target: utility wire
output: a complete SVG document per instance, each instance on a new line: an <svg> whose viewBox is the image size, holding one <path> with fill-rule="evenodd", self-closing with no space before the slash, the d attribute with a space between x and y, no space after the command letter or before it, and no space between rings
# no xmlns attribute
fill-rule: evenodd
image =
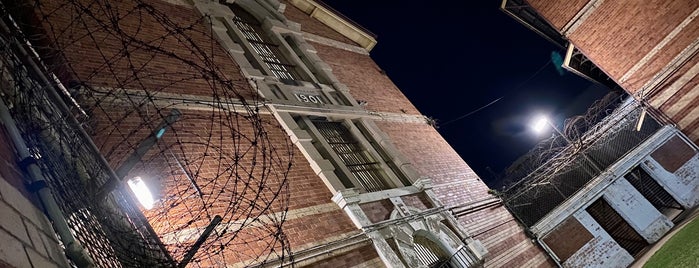
<svg viewBox="0 0 699 268"><path fill-rule="evenodd" d="M503 96L500 97L481 107L468 113L454 119L448 121L440 125L444 126L457 121L464 118L469 116L481 110L486 108L491 105L497 102L503 98L505 97Z"/></svg>
<svg viewBox="0 0 699 268"><path fill-rule="evenodd" d="M502 96L489 103L463 115L448 121L447 121L439 126L445 126L452 123L460 120L478 112L488 107L504 98L506 96ZM518 89L540 74L552 61L550 58L545 64L541 66L538 70L525 80L512 89L512 91L514 91Z"/></svg>

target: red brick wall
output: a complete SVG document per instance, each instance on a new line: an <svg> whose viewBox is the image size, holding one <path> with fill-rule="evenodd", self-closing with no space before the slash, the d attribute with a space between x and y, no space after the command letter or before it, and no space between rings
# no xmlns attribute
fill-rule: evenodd
<svg viewBox="0 0 699 268"><path fill-rule="evenodd" d="M348 38L315 19L310 17L310 16L286 1L282 1L286 4L286 8L284 14L286 18L294 22L300 23L302 25L301 29L302 31L317 35L331 39L348 44L353 45L357 45L356 43Z"/></svg>
<svg viewBox="0 0 699 268"><path fill-rule="evenodd" d="M562 2L547 0L528 0L527 2L534 8L556 28L560 31L590 0L575 0Z"/></svg>
<svg viewBox="0 0 699 268"><path fill-rule="evenodd" d="M491 197L487 192L487 187L439 134L435 129L426 124L376 122L380 129L387 134L400 152L407 157L421 175L433 179L434 191L441 202L446 206L459 205ZM512 216L505 208L501 207L487 208L471 214L464 216L458 219L472 236L482 241L489 251L487 263L495 261L508 263L508 267L517 267L542 252L535 244L531 243ZM507 251L523 241L530 244L525 251L511 254ZM515 232L502 236L501 231L516 227Z"/></svg>
<svg viewBox="0 0 699 268"><path fill-rule="evenodd" d="M447 205L454 205L477 200L487 197L487 187L453 149L434 128L426 124L388 122L382 121L375 121L379 128L389 136L400 152L408 158L420 174L431 178L434 185L456 182L464 182L468 188L465 192L453 193L453 197L441 200ZM443 190L450 192L457 189L444 188ZM435 191L443 191L440 187ZM446 193L439 197L447 197Z"/></svg>
<svg viewBox="0 0 699 268"><path fill-rule="evenodd" d="M605 1L597 8L591 14L568 38L589 58L608 74L617 81L660 42L693 11L699 6L699 2L693 1L679 1L653 0L628 2L612 1ZM629 92L634 93L641 87L685 48L699 35L699 20L694 20L688 25L642 68L621 85ZM578 11L587 1L558 1L530 0L529 3L546 19L553 24L560 30Z"/></svg>
<svg viewBox="0 0 699 268"><path fill-rule="evenodd" d="M67 81L75 80L94 86L146 90L153 92L183 93L210 96L214 94L236 98L252 96L251 90L243 78L238 67L211 35L208 23L193 9L160 1L146 1L146 5L137 7L133 1L120 1L111 3L109 10L101 5L86 5L81 9L71 4L61 5L62 1L43 1L36 10L36 17L42 20L44 29L54 48L60 50L65 58L65 63L55 62L54 71ZM236 89L231 89L230 84L234 84ZM150 13L151 7L154 11L154 15ZM75 72L68 76L66 72Z"/></svg>
<svg viewBox="0 0 699 268"><path fill-rule="evenodd" d="M275 162L265 164L274 166L265 185L270 189L257 190L261 176L264 155L252 152L250 142L245 138L237 140L234 135L238 134L244 137L252 137L253 132L252 123L237 117L239 123L233 132L225 125L212 124L212 119L220 116L212 112L183 110L180 118L164 136L160 144L162 152L154 149L144 159L127 177L137 176L159 178L161 193L159 197L163 200L158 207L146 212L155 230L161 233L171 232L179 225L187 228L207 226L209 218L199 218L204 207L191 184L169 155L168 150L172 151L185 166L204 194L204 200L217 200L206 204L210 215L226 215L223 223L244 219L249 215L255 216L264 212L258 208L252 208L248 202L257 200L256 193L262 193L262 199L256 202L261 206L267 205L262 200L272 200L273 194L280 186L277 174L284 171L292 146L286 133L271 115L261 115L265 133L270 146L274 146ZM324 204L336 208L331 211L290 219L284 225L284 230L293 248L354 231L355 227L343 211L330 201L332 195L312 169L302 154L294 153L292 160L292 168L287 177L289 188L288 210L292 215L295 210ZM133 142L125 142L122 135L144 127L140 126L141 118L132 114L116 124L103 116L99 116L95 125L98 146L103 150L115 166L132 151ZM269 212L281 213L285 209L280 201L274 201ZM125 140L138 141L148 133L142 129ZM118 112L126 109L113 108L112 117L121 118ZM251 173L253 153L257 158L255 168ZM234 156L241 153L238 166L234 164ZM235 239L256 239L252 233L245 238L239 237ZM161 220L163 215L168 215L166 222ZM107 137L102 134L113 133ZM235 178L237 173L242 178ZM210 134L213 138L207 141ZM247 177L250 172L253 178ZM251 187L244 192L245 187Z"/></svg>
<svg viewBox="0 0 699 268"><path fill-rule="evenodd" d="M433 207L433 206L426 195L422 192L417 194L412 195L402 196L401 198L406 205L412 207L422 210L425 210Z"/></svg>
<svg viewBox="0 0 699 268"><path fill-rule="evenodd" d="M699 36L699 20L695 19L682 31L667 44L655 56L651 57L647 64L642 67L635 73L629 77L627 81L621 84L627 91L634 93L641 89L644 85L666 66L687 47ZM659 33L658 38L664 38L664 33ZM680 23L681 19L677 18L676 23ZM676 25L672 25L673 29Z"/></svg>
<svg viewBox="0 0 699 268"><path fill-rule="evenodd" d="M696 88L699 83L698 75L689 75L689 80L686 84L682 86L667 99L664 95L673 93L673 90L669 88L690 70L699 64L699 55L694 55L688 62L674 73L660 86L658 91L649 98L650 103L664 113L686 134L688 135L693 142L699 143L699 117L696 108L699 104L699 96L696 96Z"/></svg>
<svg viewBox="0 0 699 268"><path fill-rule="evenodd" d="M580 249L591 240L595 237L574 217L570 217L543 238L543 240L550 249L554 252L562 263Z"/></svg>
<svg viewBox="0 0 699 268"><path fill-rule="evenodd" d="M660 86L660 90L657 91L649 97L649 101L656 107L663 111L676 122L678 122L689 113L691 112L691 109L677 109L680 108L685 108L681 106L677 106L679 101L688 101L685 98L688 94L692 92L699 82L696 78L698 76L690 77L690 81L678 90L676 94L666 99L660 101L656 98L666 94L665 90L675 82L679 80L689 69L699 64L699 56L695 56L690 58L688 62L674 73ZM696 107L697 98L690 101ZM670 110L674 110L674 112L669 112Z"/></svg>
<svg viewBox="0 0 699 268"><path fill-rule="evenodd" d="M699 7L699 2L693 1L650 0L652 1L603 1L580 26L568 36L570 41L598 66L630 93L636 93L660 72L699 36L699 20L695 18L691 21L656 53L648 58L647 62L625 80L621 81L622 77L661 42L695 10ZM677 92L664 92L680 77L699 62L699 58L695 54L684 64L671 73L670 77L661 83L650 100L654 107L658 108L677 124L683 132L692 138L695 142L699 141L699 117L693 111L699 103L699 98L691 93L696 85L695 77ZM569 20L574 16L573 7L580 5L578 0L574 6L570 1L529 0L528 2L547 20L558 26L564 21ZM653 99L664 94L672 95L669 99L665 98L658 100Z"/></svg>
<svg viewBox="0 0 699 268"><path fill-rule="evenodd" d="M105 30L95 22L109 17L99 7L91 10L98 20L83 15L88 24L74 23L78 13L71 5L60 6L56 0L42 5L38 13L55 10L45 19L51 23L44 23L47 32L66 30L63 34L54 38L56 46L62 49L68 66L74 70L78 79L92 86L121 87L152 92L158 91L235 98L235 92L227 85L222 86L219 82L231 82L249 98L251 89L243 78L239 68L211 36L208 28L193 9L157 1L149 2L157 10L165 13L172 24L190 26L175 35L141 9L129 14L134 8L133 3L128 1L113 3L112 8L124 16L119 22L120 32L113 29ZM224 223L245 219L249 214L255 216L263 211L258 207L252 207L248 202L257 198L272 200L274 189L279 188L278 173L271 174L262 195L257 197L254 190L240 195L240 190L247 186L245 181L248 171L259 180L262 163L258 162L255 170L245 169L252 163L251 152L244 151L251 145L246 138L252 136L252 122L239 114L227 119L220 112L182 110L183 116L165 135L158 148L150 151L128 177L142 175L159 180L161 206L146 212L156 230L162 233L173 231L173 225L185 228L204 227L209 223L209 216L201 217L203 206L184 174L168 156L170 149L187 168L205 194L205 199L218 201L207 204L210 215L225 214ZM138 103L122 106L115 103L90 103L88 98L87 108L100 107L91 111L95 141L113 166L117 166L162 118L157 114L159 108L151 104L136 108ZM338 209L288 220L283 227L293 249L357 230L344 212ZM291 214L296 210L330 203L331 194L303 156L297 153L292 157L293 167L287 178L289 183L288 209ZM269 232L254 226L241 231L223 256L230 264L246 260L265 250L266 239L255 242ZM283 172L292 144L273 116L262 116L267 136L281 159L276 165L275 172ZM161 36L168 36L151 43L160 51L155 53L138 45L138 40L153 40ZM283 203L279 201L272 202L271 212L284 213ZM213 73L201 72L213 65L221 67ZM237 153L243 154L239 165L233 165ZM242 178L235 178L234 172L225 168L235 168ZM203 50L192 53L189 47L197 47ZM219 241L234 239L225 234ZM129 62L124 55L124 48L128 48ZM183 252L180 247L175 255L180 257ZM264 156L257 152L258 161ZM134 41L124 45L123 40ZM133 79L135 72L140 79ZM84 35L89 32L93 38Z"/></svg>
<svg viewBox="0 0 699 268"><path fill-rule="evenodd" d="M699 2L693 1L676 1L655 0L651 1L624 2L614 1L604 1L568 38L595 63L617 81L637 62L642 58L695 9L699 6ZM685 44L682 48L689 43L687 38L693 40L697 34L679 38L677 42ZM667 47L663 50L671 50L660 54L672 55L676 48ZM646 81L653 77L646 76L635 79ZM560 6L568 5L562 2ZM668 58L661 61L667 62Z"/></svg>
<svg viewBox="0 0 699 268"><path fill-rule="evenodd" d="M375 249L372 245L368 245L352 251L338 256L335 256L329 259L320 261L316 263L312 264L306 267L321 268L329 268L350 267L361 264L370 260L377 258L378 256Z"/></svg>
<svg viewBox="0 0 699 268"><path fill-rule="evenodd" d="M372 223L377 223L389 219L391 213L394 209L393 203L389 200L385 199L380 201L368 203L360 204L360 207L367 217Z"/></svg>
<svg viewBox="0 0 699 268"><path fill-rule="evenodd" d="M364 55L316 43L311 43L316 49L319 57L331 66L333 73L341 83L343 83L349 87L351 95L358 100L367 101L366 109L372 111L400 113L415 114L420 114L414 106L368 55Z"/></svg>

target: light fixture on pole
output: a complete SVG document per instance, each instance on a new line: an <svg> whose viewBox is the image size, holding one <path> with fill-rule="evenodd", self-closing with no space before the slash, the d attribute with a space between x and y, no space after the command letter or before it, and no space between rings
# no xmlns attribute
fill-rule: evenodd
<svg viewBox="0 0 699 268"><path fill-rule="evenodd" d="M540 134L545 131L547 126L549 123L548 118L545 116L541 115L536 117L531 125L531 128L535 133Z"/></svg>
<svg viewBox="0 0 699 268"><path fill-rule="evenodd" d="M140 203L145 209L153 209L154 200L152 195L149 189L141 177L135 177L128 180L127 183L129 187L134 194L137 199Z"/></svg>
<svg viewBox="0 0 699 268"><path fill-rule="evenodd" d="M564 138L568 144L572 144L572 143L555 125L551 122L547 116L543 115L540 115L536 117L531 125L532 130L537 133L539 134L543 133L546 129L547 127L551 127L556 133Z"/></svg>

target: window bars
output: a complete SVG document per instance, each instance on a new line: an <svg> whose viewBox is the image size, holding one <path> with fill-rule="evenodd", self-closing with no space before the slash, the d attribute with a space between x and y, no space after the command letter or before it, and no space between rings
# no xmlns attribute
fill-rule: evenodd
<svg viewBox="0 0 699 268"><path fill-rule="evenodd" d="M233 21L238 28L242 33L256 54L260 56L262 60L271 71L274 76L281 79L290 80L298 80L299 76L295 69L295 65L291 64L283 55L278 45L274 44L266 35L259 22L250 14L239 7L235 6L230 6L236 15L233 20Z"/></svg>
<svg viewBox="0 0 699 268"><path fill-rule="evenodd" d="M362 148L358 141L353 136L348 129L339 122L313 121L314 125L336 154L338 155L342 162L355 177L366 191L372 192L384 190L389 188L385 182L381 169L380 163L378 162Z"/></svg>

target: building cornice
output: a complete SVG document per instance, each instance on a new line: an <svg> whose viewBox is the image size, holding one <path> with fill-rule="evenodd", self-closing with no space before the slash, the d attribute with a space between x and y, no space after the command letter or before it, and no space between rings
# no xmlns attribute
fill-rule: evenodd
<svg viewBox="0 0 699 268"><path fill-rule="evenodd" d="M306 14L322 23L358 44L367 51L369 51L375 46L377 42L373 34L361 28L357 25L339 14L335 11L316 1L312 0L291 0L288 2L298 8Z"/></svg>

